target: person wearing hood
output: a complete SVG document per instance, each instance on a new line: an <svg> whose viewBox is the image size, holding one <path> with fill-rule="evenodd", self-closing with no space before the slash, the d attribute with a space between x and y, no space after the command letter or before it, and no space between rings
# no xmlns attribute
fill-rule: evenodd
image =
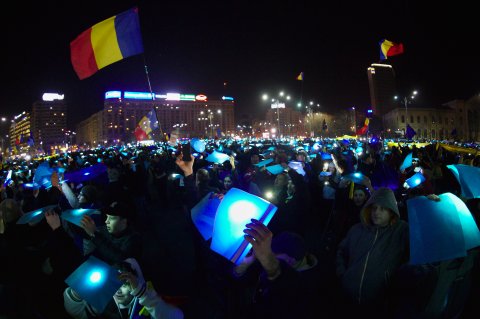
<svg viewBox="0 0 480 319"><path fill-rule="evenodd" d="M388 300L388 290L391 283L391 277L400 266L409 260L409 230L408 225L405 221L401 220L396 200L393 191L388 188L379 188L372 195L363 208L360 213L361 222L353 226L339 245L337 250L336 271L341 283L342 294L348 307L342 307L356 314L361 313L375 318L386 315Z"/></svg>
<svg viewBox="0 0 480 319"><path fill-rule="evenodd" d="M67 287L64 292L64 303L65 309L69 315L76 319L85 319L95 317L100 317L110 319L139 318L166 319L182 319L184 316L182 310L166 302L157 293L150 282L145 282L142 271L135 258L129 258L116 266L120 272L119 278L124 283L117 291L103 312L100 313L79 296L71 287Z"/></svg>

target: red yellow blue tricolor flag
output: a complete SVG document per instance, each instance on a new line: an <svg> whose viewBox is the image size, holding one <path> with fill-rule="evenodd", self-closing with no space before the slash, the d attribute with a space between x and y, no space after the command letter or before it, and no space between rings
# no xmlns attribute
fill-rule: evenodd
<svg viewBox="0 0 480 319"><path fill-rule="evenodd" d="M395 43L386 39L383 39L379 41L380 51L380 60L386 60L388 57L401 54L404 53L404 48L402 43Z"/></svg>
<svg viewBox="0 0 480 319"><path fill-rule="evenodd" d="M131 56L143 53L143 45L141 37L138 13L138 9L135 7L98 23L93 26L82 33L74 40L70 43L71 55L71 60L75 71L80 79L85 79L95 74L98 70L123 59Z"/></svg>

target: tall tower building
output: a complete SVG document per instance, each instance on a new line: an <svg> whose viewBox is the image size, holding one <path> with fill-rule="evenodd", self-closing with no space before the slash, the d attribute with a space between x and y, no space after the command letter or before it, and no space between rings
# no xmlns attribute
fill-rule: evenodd
<svg viewBox="0 0 480 319"><path fill-rule="evenodd" d="M38 101L33 104L31 116L33 136L36 144L40 144L45 152L51 152L52 148L65 143L65 134L67 127L67 108L62 96L54 93L45 93L43 96L42 101Z"/></svg>
<svg viewBox="0 0 480 319"><path fill-rule="evenodd" d="M396 93L395 73L391 65L374 63L367 69L372 109L375 116L380 118L395 108L394 97Z"/></svg>

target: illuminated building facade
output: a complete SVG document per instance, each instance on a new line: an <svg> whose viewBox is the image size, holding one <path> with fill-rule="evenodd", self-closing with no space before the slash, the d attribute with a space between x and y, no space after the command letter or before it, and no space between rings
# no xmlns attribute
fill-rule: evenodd
<svg viewBox="0 0 480 319"><path fill-rule="evenodd" d="M33 133L35 144L40 146L44 151L48 153L54 148L66 143L65 142L65 132L67 129L67 107L63 100L64 96L53 93L45 93L40 101L33 103L31 117L31 129Z"/></svg>
<svg viewBox="0 0 480 319"><path fill-rule="evenodd" d="M31 118L30 113L24 111L20 114L14 117L10 127L9 132L10 145L14 150L22 151L25 147L29 147L27 143L30 136L31 128Z"/></svg>
<svg viewBox="0 0 480 319"><path fill-rule="evenodd" d="M156 99L152 101L152 94L147 92L109 91L105 93L104 109L81 122L77 127L77 140L79 145L111 144L135 141L135 129L140 120L151 110L155 109L159 124L159 129L153 131L151 135L154 140L164 140L159 134L168 134L177 130L180 137L197 137L225 135L234 134L234 98L225 96L218 99L211 99L202 94L182 94L178 93L154 94Z"/></svg>

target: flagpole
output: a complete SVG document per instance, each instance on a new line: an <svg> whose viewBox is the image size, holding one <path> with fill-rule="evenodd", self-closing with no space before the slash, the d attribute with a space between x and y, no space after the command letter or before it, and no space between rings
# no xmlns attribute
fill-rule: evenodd
<svg viewBox="0 0 480 319"><path fill-rule="evenodd" d="M161 136L161 140L163 140L163 132L161 124L158 117L157 110L155 106L155 96L152 90L151 83L149 76L148 68L147 65L146 61L145 56L143 53L142 55L144 63L145 72L149 89L150 93L151 93L153 110L154 110L159 128Z"/></svg>

